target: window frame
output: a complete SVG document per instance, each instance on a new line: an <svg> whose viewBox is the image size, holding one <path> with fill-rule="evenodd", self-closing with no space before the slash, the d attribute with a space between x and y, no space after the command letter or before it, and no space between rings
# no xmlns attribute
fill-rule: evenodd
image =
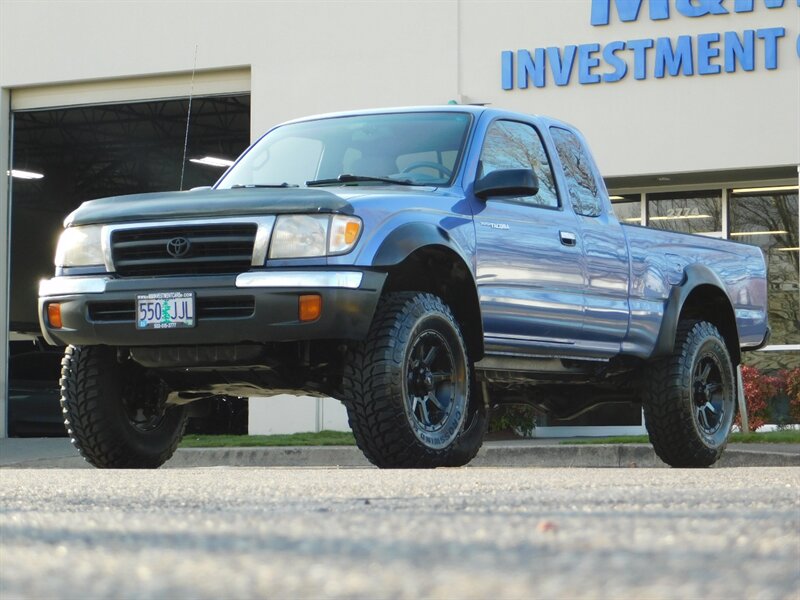
<svg viewBox="0 0 800 600"><path fill-rule="evenodd" d="M593 156L589 150L582 136L574 130L562 125L557 125L553 124L548 127L551 138L552 138L555 151L558 156L559 163L566 188L565 193L569 198L573 213L577 216L592 218L598 218L608 214L609 207L607 206L602 192L605 187L604 181L600 173ZM599 210L598 214L585 214L577 210L570 191L570 181L575 179L569 176L564 164L558 151L559 144L555 134L557 129L575 137L579 143L580 147L588 158L590 170L599 194L598 198Z"/></svg>
<svg viewBox="0 0 800 600"><path fill-rule="evenodd" d="M533 123L523 120L510 118L503 116L499 116L492 119L487 125L484 131L483 139L479 150L473 178L473 183L478 181L478 172L482 163L481 159L489 131L495 123L500 121L514 123L530 127L538 138L548 162L558 204L557 206L551 206L543 204L536 204L519 199L521 198L534 198L537 196L503 197L500 196L487 198L492 200L511 204L540 209L555 211L564 211L564 204L556 172L553 165L552 157L544 138L539 128Z"/></svg>

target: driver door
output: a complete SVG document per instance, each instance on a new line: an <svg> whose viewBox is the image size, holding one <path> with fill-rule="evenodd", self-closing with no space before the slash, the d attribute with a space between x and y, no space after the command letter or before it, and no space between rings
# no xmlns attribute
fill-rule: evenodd
<svg viewBox="0 0 800 600"><path fill-rule="evenodd" d="M532 355L542 348L552 353L554 347L570 355L579 339L583 322L585 273L576 215L570 210L565 210L558 193L549 158L539 133L532 124L508 120L494 120L487 129L476 180L497 169L532 168L539 179L539 191L535 196L479 199L473 196L477 251L477 284L482 311L487 353Z"/></svg>

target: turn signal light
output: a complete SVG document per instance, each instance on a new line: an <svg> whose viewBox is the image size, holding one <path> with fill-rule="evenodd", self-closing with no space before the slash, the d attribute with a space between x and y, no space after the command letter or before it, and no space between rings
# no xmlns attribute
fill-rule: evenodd
<svg viewBox="0 0 800 600"><path fill-rule="evenodd" d="M344 237L346 245L351 245L357 240L360 229L360 223L355 221L350 221L346 224Z"/></svg>
<svg viewBox="0 0 800 600"><path fill-rule="evenodd" d="M51 327L59 329L63 327L61 312L61 307L60 303L52 303L47 306L48 321Z"/></svg>
<svg viewBox="0 0 800 600"><path fill-rule="evenodd" d="M299 296L299 320L302 322L314 321L320 317L322 309L322 300L320 295L316 294L311 294L309 295L303 295Z"/></svg>

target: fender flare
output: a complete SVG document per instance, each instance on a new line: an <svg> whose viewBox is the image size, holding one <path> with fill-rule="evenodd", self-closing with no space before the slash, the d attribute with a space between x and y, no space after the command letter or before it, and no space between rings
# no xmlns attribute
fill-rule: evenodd
<svg viewBox="0 0 800 600"><path fill-rule="evenodd" d="M469 269L470 261L466 260L464 253L456 244L448 232L440 226L426 222L414 222L402 224L390 232L381 243L371 260L371 266L378 267L396 266L417 250L426 246L444 246L458 255Z"/></svg>
<svg viewBox="0 0 800 600"><path fill-rule="evenodd" d="M735 312L726 292L724 283L720 279L709 267L694 262L685 268L683 282L677 286L673 286L668 297L660 329L651 358L658 358L667 356L673 353L676 334L681 314L687 299L699 286L708 285L718 289L727 300L733 322L734 329L737 334L735 340L727 340L734 361L738 362L740 357L738 338L738 330L735 319Z"/></svg>
<svg viewBox="0 0 800 600"><path fill-rule="evenodd" d="M417 251L424 248L448 250L457 256L462 263L469 278L468 286L474 295L467 304L470 317L465 317L474 329L468 334L466 330L462 331L477 361L482 356L484 337L482 316L477 284L471 261L467 259L465 253L445 229L433 223L414 222L404 224L396 228L385 238L372 257L371 266L383 270L400 264Z"/></svg>

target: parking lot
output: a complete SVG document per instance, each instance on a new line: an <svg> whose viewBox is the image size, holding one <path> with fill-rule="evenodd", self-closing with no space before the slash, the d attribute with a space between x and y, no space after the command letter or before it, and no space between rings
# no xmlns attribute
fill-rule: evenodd
<svg viewBox="0 0 800 600"><path fill-rule="evenodd" d="M3 598L248 598L253 597L430 598L798 598L800 580L800 472L798 468L736 468L693 471L662 469L549 469L475 468L426 471L380 471L370 468L333 469L247 468L219 467L136 472L65 469L3 469L0 473L0 563Z"/></svg>

